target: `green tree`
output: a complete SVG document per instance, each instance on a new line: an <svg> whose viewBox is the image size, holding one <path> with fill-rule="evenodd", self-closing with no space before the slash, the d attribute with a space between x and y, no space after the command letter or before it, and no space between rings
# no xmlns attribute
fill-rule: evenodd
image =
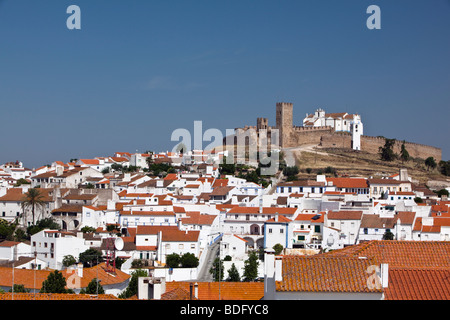
<svg viewBox="0 0 450 320"><path fill-rule="evenodd" d="M281 244L278 243L274 245L273 248L275 252L275 255L280 255L284 248L283 247Z"/></svg>
<svg viewBox="0 0 450 320"><path fill-rule="evenodd" d="M216 258L213 263L212 267L210 268L209 273L213 275L214 281L222 281L224 277L224 266L222 260L218 258Z"/></svg>
<svg viewBox="0 0 450 320"><path fill-rule="evenodd" d="M234 175L236 170L236 167L234 163L227 163L227 157L223 157L223 160L221 164L219 164L219 170L220 174L224 175L228 174L229 175Z"/></svg>
<svg viewBox="0 0 450 320"><path fill-rule="evenodd" d="M128 285L124 292L120 293L118 297L122 299L126 299L131 297L137 294L138 290L138 278L141 277L147 277L149 273L145 270L139 269L137 270L136 270L131 273L131 277Z"/></svg>
<svg viewBox="0 0 450 320"><path fill-rule="evenodd" d="M432 171L434 169L437 167L437 164L434 158L430 156L431 157L429 157L425 160L425 164L427 168L428 172L431 167Z"/></svg>
<svg viewBox="0 0 450 320"><path fill-rule="evenodd" d="M29 184L31 183L27 180L23 178L21 178L17 180L14 186L17 187L18 187L24 184Z"/></svg>
<svg viewBox="0 0 450 320"><path fill-rule="evenodd" d="M58 230L60 230L60 226L58 223L57 224L53 218L45 218L38 221L37 224L29 226L27 229L27 235L30 237L35 234L45 229Z"/></svg>
<svg viewBox="0 0 450 320"><path fill-rule="evenodd" d="M81 228L81 231L84 233L93 233L97 230L93 227L87 226L83 226L85 227Z"/></svg>
<svg viewBox="0 0 450 320"><path fill-rule="evenodd" d="M248 254L248 259L244 261L244 274L243 272L244 281L255 281L258 276L258 269L259 263L258 256L256 252L257 251L250 251Z"/></svg>
<svg viewBox="0 0 450 320"><path fill-rule="evenodd" d="M442 174L446 176L450 176L450 161L446 161L442 160L439 163L439 170L441 173Z"/></svg>
<svg viewBox="0 0 450 320"><path fill-rule="evenodd" d="M395 139L391 139L385 138L385 143L383 147L379 147L379 153L381 160L386 161L392 161L396 159L397 157L393 150L393 147L395 143Z"/></svg>
<svg viewBox="0 0 450 320"><path fill-rule="evenodd" d="M284 167L283 174L289 178L289 177L294 178L296 178L296 176L299 172L299 170L297 166L289 166L285 168Z"/></svg>
<svg viewBox="0 0 450 320"><path fill-rule="evenodd" d="M410 156L407 150L406 151L405 142L404 140L401 146L400 157L400 158L402 162L403 163L409 161L410 157Z"/></svg>
<svg viewBox="0 0 450 320"><path fill-rule="evenodd" d="M386 231L384 234L382 239L385 240L394 240L394 235L391 231L387 230Z"/></svg>
<svg viewBox="0 0 450 320"><path fill-rule="evenodd" d="M415 197L414 199L415 203L423 203L423 199L420 197Z"/></svg>
<svg viewBox="0 0 450 320"><path fill-rule="evenodd" d="M180 264L181 260L181 259L180 255L176 253L173 253L166 256L166 265L170 268L178 268Z"/></svg>
<svg viewBox="0 0 450 320"><path fill-rule="evenodd" d="M180 261L182 268L196 268L199 264L199 259L192 253L186 253L181 256Z"/></svg>
<svg viewBox="0 0 450 320"><path fill-rule="evenodd" d="M30 291L28 288L27 290L23 284L14 284L13 289L10 289L9 292L20 293L29 293Z"/></svg>
<svg viewBox="0 0 450 320"><path fill-rule="evenodd" d="M35 212L36 208L43 208L45 204L44 197L39 189L35 188L30 188L25 194L24 198L22 200L22 205L21 203L22 208L24 211L29 208L31 208L32 212L32 223L34 226L35 222Z"/></svg>
<svg viewBox="0 0 450 320"><path fill-rule="evenodd" d="M68 293L71 292L67 289L66 288L66 284L67 286L66 280L62 274L62 273L57 270L53 271L55 272L50 273L46 280L42 282L42 287L40 291L40 293Z"/></svg>
<svg viewBox="0 0 450 320"><path fill-rule="evenodd" d="M110 173L110 167L105 167L101 172L102 174L106 174Z"/></svg>
<svg viewBox="0 0 450 320"><path fill-rule="evenodd" d="M76 263L76 259L71 255L65 255L62 261L62 263L64 267L68 267L75 264Z"/></svg>
<svg viewBox="0 0 450 320"><path fill-rule="evenodd" d="M233 262L229 270L228 271L228 276L227 281L232 282L239 282L241 281L240 277L239 272L234 263Z"/></svg>
<svg viewBox="0 0 450 320"><path fill-rule="evenodd" d="M449 191L445 189L440 189L442 190L437 190L439 191L435 192L439 197L442 197L443 195L448 197L449 195Z"/></svg>
<svg viewBox="0 0 450 320"><path fill-rule="evenodd" d="M79 262L83 263L84 268L85 267L91 267L103 261L102 254L101 252L95 249L90 248L83 252L79 254Z"/></svg>
<svg viewBox="0 0 450 320"><path fill-rule="evenodd" d="M9 222L5 220L0 218L0 239L9 240L14 240L14 232L16 228L16 224L12 223L9 223Z"/></svg>
<svg viewBox="0 0 450 320"><path fill-rule="evenodd" d="M100 281L97 281L97 278L93 278L88 285L86 289L84 289L84 288L80 290L80 294L104 294L105 292L103 287L101 286Z"/></svg>

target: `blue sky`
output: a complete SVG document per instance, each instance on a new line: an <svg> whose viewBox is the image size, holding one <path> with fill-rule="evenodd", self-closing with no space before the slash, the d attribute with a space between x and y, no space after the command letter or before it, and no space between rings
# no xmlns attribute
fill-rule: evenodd
<svg viewBox="0 0 450 320"><path fill-rule="evenodd" d="M31 168L57 161L111 155L117 151L171 150L176 143L171 141L171 133L179 127L193 131L193 121L203 120L203 129L214 128L222 130L256 124L256 117L268 117L270 126L275 124L275 103L281 101L294 102L294 123L300 125L304 116L321 106L328 112L361 113L367 135L378 135L441 147L445 161L450 159L449 133L450 103L450 1L362 0L182 0L62 1L0 0L0 104L2 119L0 129L0 163L19 160ZM81 30L70 30L66 28L67 6L75 4L81 8ZM373 3L381 8L381 30L368 30L366 8Z"/></svg>

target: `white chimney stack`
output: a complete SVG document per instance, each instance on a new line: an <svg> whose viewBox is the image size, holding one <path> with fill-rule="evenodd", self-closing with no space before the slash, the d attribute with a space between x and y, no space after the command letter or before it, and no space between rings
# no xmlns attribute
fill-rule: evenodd
<svg viewBox="0 0 450 320"><path fill-rule="evenodd" d="M77 266L77 274L81 279L83 276L83 264L81 263L80 262Z"/></svg>
<svg viewBox="0 0 450 320"><path fill-rule="evenodd" d="M272 300L274 299L275 289L275 252L274 250L270 248L266 248L265 250L264 263L264 299L267 300Z"/></svg>
<svg viewBox="0 0 450 320"><path fill-rule="evenodd" d="M389 276L389 269L388 264L384 263L385 264L381 264L381 282L382 288L388 288Z"/></svg>

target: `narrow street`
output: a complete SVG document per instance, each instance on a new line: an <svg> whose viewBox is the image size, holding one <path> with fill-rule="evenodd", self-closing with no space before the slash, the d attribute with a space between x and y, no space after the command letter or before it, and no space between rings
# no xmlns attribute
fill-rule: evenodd
<svg viewBox="0 0 450 320"><path fill-rule="evenodd" d="M197 281L202 282L212 282L213 278L209 271L213 264L215 258L218 257L218 254L220 246L220 241L215 242L215 243L208 247L208 249L206 253L205 263L204 263L202 268L199 272L197 277Z"/></svg>

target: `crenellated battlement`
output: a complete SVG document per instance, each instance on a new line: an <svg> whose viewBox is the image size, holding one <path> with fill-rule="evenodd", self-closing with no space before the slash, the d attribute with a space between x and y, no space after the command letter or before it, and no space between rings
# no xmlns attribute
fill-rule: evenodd
<svg viewBox="0 0 450 320"><path fill-rule="evenodd" d="M354 141L352 141L352 133L345 131L336 131L333 126L307 127L293 125L293 103L276 103L276 126L268 126L268 118L257 118L257 126L246 126L242 128L235 128L236 134L252 134L256 140L259 137L258 131L263 130L271 131L277 129L279 130L280 143L281 147L286 148L309 144L315 144L330 148L352 148ZM405 141L405 146L411 157L425 159L432 156L439 162L442 158L442 150L436 147L412 142ZM385 145L385 138L380 136L376 137L372 136L360 135L360 150L375 154L379 152L379 148ZM399 140L395 139L394 152L399 153L404 140Z"/></svg>

